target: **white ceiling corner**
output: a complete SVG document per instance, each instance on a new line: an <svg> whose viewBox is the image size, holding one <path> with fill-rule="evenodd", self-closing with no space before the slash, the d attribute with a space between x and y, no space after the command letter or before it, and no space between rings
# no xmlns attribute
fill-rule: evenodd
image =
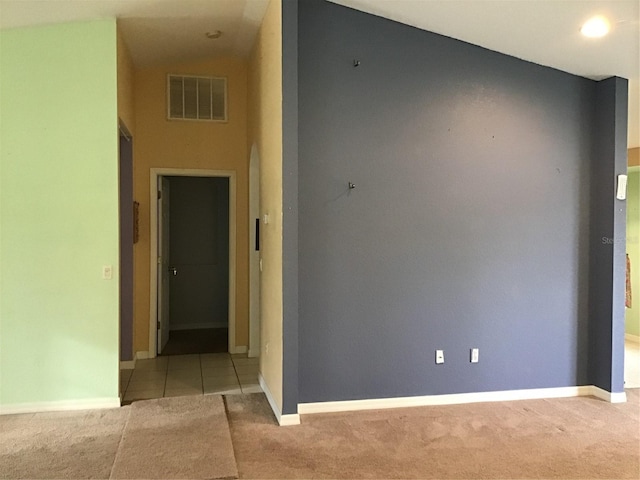
<svg viewBox="0 0 640 480"><path fill-rule="evenodd" d="M224 55L247 56L250 50L270 0L0 0L0 28L10 28L108 18L116 18L136 66L143 67ZM208 39L205 34L216 30L223 31L222 36L216 40Z"/></svg>
<svg viewBox="0 0 640 480"><path fill-rule="evenodd" d="M239 30L236 37L234 49L239 56L247 56L250 52L267 9L269 2L268 0L250 0L246 1Z"/></svg>
<svg viewBox="0 0 640 480"><path fill-rule="evenodd" d="M267 7L269 0L199 0L176 2L172 0L153 0L164 6L164 10L151 12L143 16L138 16L141 12L137 12L132 16L119 14L118 21L136 66L142 67L166 63L171 63L223 55L246 57L249 53ZM219 30L223 33L220 38L213 40L206 37L206 33Z"/></svg>

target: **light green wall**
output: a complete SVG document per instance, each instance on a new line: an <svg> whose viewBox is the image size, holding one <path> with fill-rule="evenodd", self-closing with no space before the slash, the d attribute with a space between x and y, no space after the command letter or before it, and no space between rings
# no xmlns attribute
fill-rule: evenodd
<svg viewBox="0 0 640 480"><path fill-rule="evenodd" d="M637 166L630 170L628 177L627 200L627 253L630 255L632 279L631 277L632 293L632 309L626 309L625 316L625 332L636 336L640 336L640 173Z"/></svg>
<svg viewBox="0 0 640 480"><path fill-rule="evenodd" d="M13 29L0 31L0 408L25 404L112 399L118 397L118 171L116 67L116 24L113 20ZM102 280L102 265L113 265L113 280Z"/></svg>

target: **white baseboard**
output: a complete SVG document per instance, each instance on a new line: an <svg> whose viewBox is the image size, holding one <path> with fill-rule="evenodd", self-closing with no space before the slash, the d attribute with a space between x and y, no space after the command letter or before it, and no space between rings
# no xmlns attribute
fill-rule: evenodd
<svg viewBox="0 0 640 480"><path fill-rule="evenodd" d="M242 393L264 393L260 385L252 385L248 386L243 386L242 389Z"/></svg>
<svg viewBox="0 0 640 480"><path fill-rule="evenodd" d="M126 370L135 369L136 361L150 358L149 357L149 351L139 351L134 354L133 360L129 361L120 361L120 370Z"/></svg>
<svg viewBox="0 0 640 480"><path fill-rule="evenodd" d="M247 356L250 358L254 358L259 357L260 353L260 349L258 348L254 349L249 349L247 353Z"/></svg>
<svg viewBox="0 0 640 480"><path fill-rule="evenodd" d="M170 326L170 331L189 330L200 329L223 328L228 328L228 322L209 322L207 323L193 323L173 325Z"/></svg>
<svg viewBox="0 0 640 480"><path fill-rule="evenodd" d="M265 395L280 426L285 426L300 425L300 414L292 414L282 415L282 414L261 373L259 373L258 378L260 386Z"/></svg>
<svg viewBox="0 0 640 480"><path fill-rule="evenodd" d="M640 336L635 335L631 334L625 333L625 340L632 341L630 342L640 343Z"/></svg>
<svg viewBox="0 0 640 480"><path fill-rule="evenodd" d="M591 390L592 391L588 394L610 403L626 403L627 399L626 392L609 392L596 386L590 386Z"/></svg>
<svg viewBox="0 0 640 480"><path fill-rule="evenodd" d="M120 361L120 365L119 366L120 370L131 370L135 369L135 355L133 360L125 361Z"/></svg>
<svg viewBox="0 0 640 480"><path fill-rule="evenodd" d="M247 346L236 346L231 348L229 353L234 354L242 354L247 353Z"/></svg>
<svg viewBox="0 0 640 480"><path fill-rule="evenodd" d="M300 425L300 415L298 414L284 414L286 415L281 415L280 418L279 422L280 426L291 426Z"/></svg>
<svg viewBox="0 0 640 480"><path fill-rule="evenodd" d="M133 360L129 361L120 361L120 370L130 370L135 369L136 364L137 360L149 359L149 351L139 351L134 354Z"/></svg>
<svg viewBox="0 0 640 480"><path fill-rule="evenodd" d="M121 406L120 397L105 398L85 399L44 402L27 403L8 405L0 405L0 415L43 412L60 411L87 410L117 408Z"/></svg>
<svg viewBox="0 0 640 480"><path fill-rule="evenodd" d="M574 386L570 387L549 388L503 391L452 394L389 398L324 402L302 403L297 406L299 414L309 414L395 408L426 406L465 404L472 403L509 401L533 399L560 398L582 396L593 396L614 403L622 403L627 401L625 392L617 393L611 393L594 386Z"/></svg>

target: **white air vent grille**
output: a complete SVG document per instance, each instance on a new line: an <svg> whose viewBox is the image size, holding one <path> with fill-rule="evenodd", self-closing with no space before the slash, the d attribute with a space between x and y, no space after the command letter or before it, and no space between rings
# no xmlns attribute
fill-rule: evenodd
<svg viewBox="0 0 640 480"><path fill-rule="evenodd" d="M203 77L168 75L168 119L221 121L227 121L227 78Z"/></svg>

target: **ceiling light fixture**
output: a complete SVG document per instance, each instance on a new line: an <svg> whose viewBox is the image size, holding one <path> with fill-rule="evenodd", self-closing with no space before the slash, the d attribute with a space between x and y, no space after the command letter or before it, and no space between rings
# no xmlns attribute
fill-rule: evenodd
<svg viewBox="0 0 640 480"><path fill-rule="evenodd" d="M212 39L217 39L221 37L222 36L222 32L219 30L215 30L211 32L208 32L205 34L207 38Z"/></svg>
<svg viewBox="0 0 640 480"><path fill-rule="evenodd" d="M600 16L596 16L588 20L581 28L581 32L584 36L592 38L597 38L605 36L610 30L610 25L608 20L604 17Z"/></svg>

